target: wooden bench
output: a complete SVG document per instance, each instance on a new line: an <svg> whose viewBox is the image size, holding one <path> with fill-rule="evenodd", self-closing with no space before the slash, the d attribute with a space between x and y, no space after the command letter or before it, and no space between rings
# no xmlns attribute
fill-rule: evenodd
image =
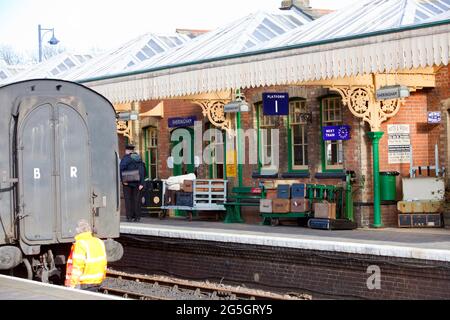
<svg viewBox="0 0 450 320"><path fill-rule="evenodd" d="M246 206L260 207L260 200L266 198L266 192L264 187L234 187L231 193L224 205L226 209L227 213L224 222L227 223L242 223L244 222L241 217L241 207Z"/></svg>

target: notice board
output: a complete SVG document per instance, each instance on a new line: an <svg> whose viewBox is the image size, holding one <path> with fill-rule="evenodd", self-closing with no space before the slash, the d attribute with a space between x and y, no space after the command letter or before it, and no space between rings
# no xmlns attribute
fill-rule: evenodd
<svg viewBox="0 0 450 320"><path fill-rule="evenodd" d="M393 125L388 125L388 163L391 164L410 163L410 150L411 146L410 131L410 125L404 124L397 124Z"/></svg>

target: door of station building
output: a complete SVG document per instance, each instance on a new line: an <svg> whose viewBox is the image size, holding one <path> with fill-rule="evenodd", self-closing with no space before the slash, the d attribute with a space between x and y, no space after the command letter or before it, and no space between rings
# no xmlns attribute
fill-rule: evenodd
<svg viewBox="0 0 450 320"><path fill-rule="evenodd" d="M171 148L171 156L173 156L174 163L173 168L173 176L182 175L191 173L195 173L194 154L194 132L192 128L177 128L171 132L171 139L172 143ZM173 152L175 147L179 147L180 152ZM184 155L185 150L190 150L190 155ZM185 144L185 148L181 148L180 142Z"/></svg>

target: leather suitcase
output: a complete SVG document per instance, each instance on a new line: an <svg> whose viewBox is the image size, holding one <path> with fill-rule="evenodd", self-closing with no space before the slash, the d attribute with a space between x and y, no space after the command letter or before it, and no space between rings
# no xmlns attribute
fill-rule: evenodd
<svg viewBox="0 0 450 320"><path fill-rule="evenodd" d="M273 213L289 213L290 211L290 200L288 199L276 199L272 200L272 209Z"/></svg>
<svg viewBox="0 0 450 320"><path fill-rule="evenodd" d="M193 191L193 180L184 180L182 186L182 190L185 192L192 193Z"/></svg>
<svg viewBox="0 0 450 320"><path fill-rule="evenodd" d="M308 199L302 198L298 198L296 199L291 199L291 212L296 213L306 212L310 211L310 203Z"/></svg>
<svg viewBox="0 0 450 320"><path fill-rule="evenodd" d="M336 205L335 203L323 202L318 202L314 203L314 218L331 219L336 219Z"/></svg>

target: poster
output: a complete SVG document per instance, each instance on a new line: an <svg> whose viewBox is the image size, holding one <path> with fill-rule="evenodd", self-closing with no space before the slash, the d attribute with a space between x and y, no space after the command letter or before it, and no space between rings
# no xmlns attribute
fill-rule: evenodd
<svg viewBox="0 0 450 320"><path fill-rule="evenodd" d="M388 125L388 163L391 164L410 163L410 150L411 146L410 131L410 126L402 124L398 124L394 125Z"/></svg>

